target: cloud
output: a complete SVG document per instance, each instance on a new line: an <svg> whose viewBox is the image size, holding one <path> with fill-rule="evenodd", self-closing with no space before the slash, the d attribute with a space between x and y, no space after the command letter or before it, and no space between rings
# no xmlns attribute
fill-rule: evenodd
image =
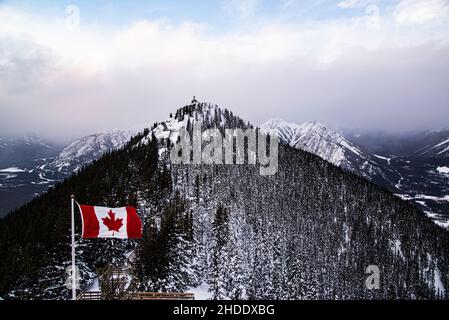
<svg viewBox="0 0 449 320"><path fill-rule="evenodd" d="M79 136L108 128L127 128L142 123L165 119L170 112L186 103L195 95L200 99L227 107L256 124L276 115L296 122L318 120L348 127L359 126L381 128L408 129L420 126L436 126L449 117L447 85L449 81L448 29L438 26L421 29L419 25L411 31L395 28L393 20L384 17L383 29L370 29L363 19L345 19L293 24L270 21L255 29L211 34L206 23L189 21L175 24L166 19L142 20L125 25L108 27L81 23L79 30L67 30L64 13L59 17L42 16L8 7L0 6L0 122L2 132L36 132L53 137L64 138Z"/></svg>
<svg viewBox="0 0 449 320"><path fill-rule="evenodd" d="M449 4L447 0L402 0L397 6L395 10L393 15L395 20L398 24L419 24L434 23L439 22L449 17Z"/></svg>
<svg viewBox="0 0 449 320"><path fill-rule="evenodd" d="M3 90L9 90L13 92L24 91L28 90L33 87L41 74L46 70L52 70L54 66L53 61L52 52L46 48L38 45L25 39L20 40L9 37L0 37L0 82L3 86Z"/></svg>

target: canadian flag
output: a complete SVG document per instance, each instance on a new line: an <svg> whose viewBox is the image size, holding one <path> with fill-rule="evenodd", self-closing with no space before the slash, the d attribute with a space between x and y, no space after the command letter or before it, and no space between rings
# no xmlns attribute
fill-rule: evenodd
<svg viewBox="0 0 449 320"><path fill-rule="evenodd" d="M121 239L142 238L142 223L134 207L111 208L83 205L79 205L82 219L82 238L116 238Z"/></svg>

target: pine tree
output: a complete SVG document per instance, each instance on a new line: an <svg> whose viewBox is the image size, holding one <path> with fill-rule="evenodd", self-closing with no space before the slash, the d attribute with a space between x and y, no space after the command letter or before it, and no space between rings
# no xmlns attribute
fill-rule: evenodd
<svg viewBox="0 0 449 320"><path fill-rule="evenodd" d="M225 249L229 237L228 212L224 206L220 204L216 211L213 224L213 229L214 239L212 255L211 275L210 282L211 283L210 290L214 299L218 300L226 298L228 294L226 287L227 281L225 271L225 262L228 258Z"/></svg>

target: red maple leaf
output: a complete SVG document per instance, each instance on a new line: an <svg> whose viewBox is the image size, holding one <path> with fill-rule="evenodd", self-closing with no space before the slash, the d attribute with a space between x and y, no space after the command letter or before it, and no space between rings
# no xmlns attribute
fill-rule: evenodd
<svg viewBox="0 0 449 320"><path fill-rule="evenodd" d="M117 219L115 218L115 214L111 209L108 213L109 217L103 218L102 218L104 225L106 225L110 231L114 231L118 232L123 225L122 221L124 220L122 219ZM114 234L114 232L113 232L113 236Z"/></svg>

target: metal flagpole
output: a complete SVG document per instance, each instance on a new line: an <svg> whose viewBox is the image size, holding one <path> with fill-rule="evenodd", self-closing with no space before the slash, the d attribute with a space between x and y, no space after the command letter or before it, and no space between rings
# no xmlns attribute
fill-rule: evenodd
<svg viewBox="0 0 449 320"><path fill-rule="evenodd" d="M72 300L76 300L76 285L75 254L75 223L74 210L75 196L73 193L71 196L71 232L72 252Z"/></svg>

